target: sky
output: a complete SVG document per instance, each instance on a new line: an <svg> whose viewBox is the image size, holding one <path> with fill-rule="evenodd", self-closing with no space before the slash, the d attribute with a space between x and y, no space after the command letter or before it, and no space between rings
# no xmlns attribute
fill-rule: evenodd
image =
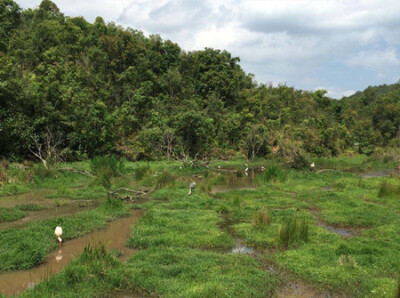
<svg viewBox="0 0 400 298"><path fill-rule="evenodd" d="M254 74L257 82L276 85L283 84L305 90L327 89L329 97L338 98L350 95L371 85L398 83L400 76L400 0L194 0L52 0L66 16L82 16L92 23L97 16L102 16L105 21L143 31L146 35L158 34L164 39L168 39L179 44L185 51L200 50L206 47L225 49L241 59L240 64L245 71ZM40 4L41 0L16 0L22 8L35 8Z"/></svg>

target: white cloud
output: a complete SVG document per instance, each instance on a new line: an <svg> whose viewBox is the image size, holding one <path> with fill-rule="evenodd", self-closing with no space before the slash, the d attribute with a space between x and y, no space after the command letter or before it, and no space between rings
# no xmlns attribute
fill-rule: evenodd
<svg viewBox="0 0 400 298"><path fill-rule="evenodd" d="M372 68L381 69L390 66L400 65L400 61L398 57L395 49L386 49L381 51L362 51L348 60L348 63L353 66L362 66L368 68ZM383 76L383 73L378 73L378 76Z"/></svg>

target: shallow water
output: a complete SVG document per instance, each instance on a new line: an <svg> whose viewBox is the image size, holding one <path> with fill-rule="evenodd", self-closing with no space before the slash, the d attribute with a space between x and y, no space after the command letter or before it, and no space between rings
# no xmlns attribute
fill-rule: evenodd
<svg viewBox="0 0 400 298"><path fill-rule="evenodd" d="M12 208L20 204L31 204L29 203L44 205L47 203L53 202L45 198L45 194L46 195L52 192L49 190L42 190L38 191L34 191L26 193L14 195L0 197L0 207Z"/></svg>
<svg viewBox="0 0 400 298"><path fill-rule="evenodd" d="M318 225L323 228L324 228L330 232L337 234L343 237L352 237L353 235L353 233L351 231L339 228L334 227L329 225L324 224L320 222L319 221Z"/></svg>
<svg viewBox="0 0 400 298"><path fill-rule="evenodd" d="M130 234L132 224L133 226L144 213L140 210L134 210L129 217L118 219L110 223L106 229L92 232L82 237L71 240L64 243L61 248L48 254L43 264L29 270L16 271L0 274L0 294L10 295L22 293L26 289L34 287L38 283L59 272L76 257L80 255L88 244L94 246L100 243L104 244L107 249L116 249L122 251L122 255L119 260L124 261L134 254L136 250L125 247L125 244Z"/></svg>
<svg viewBox="0 0 400 298"><path fill-rule="evenodd" d="M391 175L392 170L383 170L381 171L375 171L364 173L361 176L364 178L369 178L386 177Z"/></svg>
<svg viewBox="0 0 400 298"><path fill-rule="evenodd" d="M226 177L227 183L224 185L216 185L212 186L211 191L213 193L227 192L233 190L251 190L255 189L254 180L255 175L261 171L254 169L249 169L247 177L243 170L243 176L239 177L237 175L237 171L231 170L219 169L220 174Z"/></svg>
<svg viewBox="0 0 400 298"><path fill-rule="evenodd" d="M231 252L234 254L253 254L254 252L253 248L245 246L246 245L239 244L234 247Z"/></svg>

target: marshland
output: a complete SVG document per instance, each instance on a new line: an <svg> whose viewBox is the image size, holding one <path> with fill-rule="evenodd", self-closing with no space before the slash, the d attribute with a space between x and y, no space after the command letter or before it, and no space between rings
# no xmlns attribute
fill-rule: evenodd
<svg viewBox="0 0 400 298"><path fill-rule="evenodd" d="M2 162L2 172L8 179L1 187L0 260L0 286L3 295L20 295L24 297L123 296L210 297L263 297L267 296L282 297L295 296L366 297L395 296L399 288L398 271L400 264L399 218L400 208L400 183L395 161L384 161L375 157L320 158L314 160L315 168L306 167L299 169L296 165L271 159L212 161L206 165L173 161L131 162L112 156L103 156L87 162L63 163L44 169L42 163L28 164ZM63 243L60 248L52 231L57 224L64 228ZM189 183L197 181L193 193L188 195Z"/></svg>
<svg viewBox="0 0 400 298"><path fill-rule="evenodd" d="M52 1L0 0L0 297L396 297L400 297L400 86L398 79L398 5L396 1L303 1L176 1L57 1L68 16ZM227 50L210 47L216 44Z"/></svg>

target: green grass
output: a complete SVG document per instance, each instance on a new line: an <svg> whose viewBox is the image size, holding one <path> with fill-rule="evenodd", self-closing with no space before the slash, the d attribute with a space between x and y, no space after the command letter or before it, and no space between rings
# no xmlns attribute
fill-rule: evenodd
<svg viewBox="0 0 400 298"><path fill-rule="evenodd" d="M18 208L0 208L0 223L3 222L9 222L16 221L25 217L25 212L21 210Z"/></svg>
<svg viewBox="0 0 400 298"><path fill-rule="evenodd" d="M269 297L273 292L278 281L268 272L262 269L260 265L251 257L239 255L226 255L193 249L181 248L151 248L138 253L129 261L128 268L131 282L148 293L152 293L167 297Z"/></svg>
<svg viewBox="0 0 400 298"><path fill-rule="evenodd" d="M225 193L209 194L206 189L216 176L216 167L244 170L245 159L212 162L209 169L165 161L132 163L124 161L127 175L113 179L114 187L127 185L135 178L134 189L153 188L163 179L162 173L168 170L169 182L173 176L174 184L162 183L161 188L153 191L149 200L140 206L146 213L133 229L127 244L140 250L126 264L122 264L106 252L86 252L59 274L40 284L34 291L25 293L33 297L42 296L93 297L114 295L116 290L135 291L169 297L256 297L275 296L278 283L289 279L298 280L322 290L326 289L352 297L395 297L398 290L398 278L400 270L400 202L396 189L398 178L392 177L363 179L358 173L391 168L391 159L357 155L353 157L323 158L306 158L317 165L315 171L298 171L276 161L260 159L248 163L250 168L263 166L267 169L258 179L262 182L253 190L233 190ZM67 237L75 237L103 225L124 210L116 208L105 210L99 209L69 217L62 217L54 220L31 223L21 229L0 230L0 271L31 267L48 251L56 246L53 235L54 226L61 220L80 232L75 235L65 231ZM62 198L90 197L97 190L90 177L70 175L42 179L42 184L57 190L53 197ZM257 257L230 254L236 236L243 244L254 248L258 253ZM193 175L202 176L192 197L186 194ZM282 272L272 277L263 262L266 259ZM353 236L345 238L335 233L333 228L349 230ZM69 166L89 170L90 162L80 162ZM88 186L79 189L71 188L70 185L84 181ZM142 177L134 177L138 166L145 169ZM286 228L288 242L281 239ZM316 172L323 168L336 171ZM29 256L21 251L30 251ZM26 241L15 241L26 237Z"/></svg>
<svg viewBox="0 0 400 298"><path fill-rule="evenodd" d="M93 210L78 213L72 216L64 216L53 219L28 223L26 227L20 228L13 228L5 230L0 230L0 272L21 269L28 269L41 263L48 252L56 248L58 245L53 235L55 227L59 225L63 226L63 239L66 241L83 235L91 231L104 227L113 218L126 214L125 208L115 208L106 201L98 208Z"/></svg>
<svg viewBox="0 0 400 298"><path fill-rule="evenodd" d="M16 205L16 208L23 211L38 211L48 209L48 207L41 205L30 203L31 204L26 204Z"/></svg>
<svg viewBox="0 0 400 298"><path fill-rule="evenodd" d="M233 239L226 233L218 229L217 226L219 219L216 212L208 210L149 210L140 220L128 242L129 246L137 248L143 248L164 246L177 247L219 248L226 248L231 247L234 243Z"/></svg>

